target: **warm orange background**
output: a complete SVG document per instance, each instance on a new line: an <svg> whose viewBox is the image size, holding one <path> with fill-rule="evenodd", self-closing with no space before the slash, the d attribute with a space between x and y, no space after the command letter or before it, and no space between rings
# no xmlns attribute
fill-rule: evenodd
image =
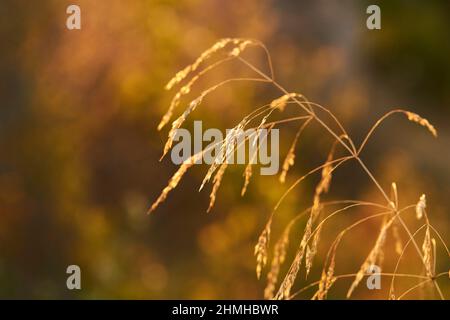
<svg viewBox="0 0 450 320"><path fill-rule="evenodd" d="M169 78L221 37L253 37L265 42L272 54L277 79L286 87L330 108L343 122L358 143L377 118L393 107L405 107L428 118L438 129L439 138L435 139L422 128L398 116L385 123L366 149L363 158L387 189L393 180L398 184L401 205L414 204L422 193L426 193L431 221L447 240L449 235L450 127L450 44L447 37L450 26L450 4L446 1L386 1L382 3L382 31L369 31L365 26L367 3L359 1L199 1L195 0L105 1L75 1L82 9L82 30L70 31L65 28L66 8L72 1L0 1L0 22L0 298L261 298L265 282L256 280L253 247L272 207L294 179L325 160L331 139L316 126L304 135L286 185L280 185L275 177L254 177L244 198L240 197L242 165L226 173L213 213L206 214L209 188L200 194L196 191L207 169L203 165L189 172L178 187L151 217L144 213L177 168L168 161L158 162L168 130L159 132L155 129L172 96L162 88ZM210 127L230 128L255 107L276 98L278 93L262 85L235 84L216 91L189 119L203 119ZM335 175L328 199L383 200L357 166L346 165ZM361 226L343 244L338 256L337 274L356 272L376 238L379 221ZM312 193L318 177L307 180L286 199L275 220L272 239L276 240L285 224L297 213L311 204ZM296 288L318 278L324 253L340 228L371 212L353 210L325 228L314 270L306 282L302 273ZM80 265L82 272L82 291L67 291L65 268L71 264ZM200 82L196 90L243 71L242 66L230 64ZM420 262L412 249L401 266L401 273L421 273ZM357 290L355 298L387 298L388 277L379 291ZM448 271L448 258L442 246L438 246L438 272ZM329 298L343 298L350 281L337 282ZM288 126L281 136L283 151L287 149L295 132L295 126ZM293 233L288 262L292 258L303 227L301 222ZM433 288L411 293L408 298L437 298ZM386 251L385 272L391 271L395 263L395 253ZM450 285L447 276L439 280L446 298L450 297ZM404 218L415 228L419 226L412 211ZM399 280L398 287L404 290L418 282ZM261 55L249 55L258 63ZM301 298L311 297L311 291Z"/></svg>

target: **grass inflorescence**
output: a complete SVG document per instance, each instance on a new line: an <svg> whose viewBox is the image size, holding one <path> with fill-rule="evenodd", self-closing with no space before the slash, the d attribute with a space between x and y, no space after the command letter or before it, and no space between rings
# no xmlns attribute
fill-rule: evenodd
<svg viewBox="0 0 450 320"><path fill-rule="evenodd" d="M168 110L158 126L158 131L169 123L175 110L179 106L182 97L190 93L192 87L198 79L218 66L231 60L237 60L256 75L252 77L227 79L204 90L193 100L179 117L172 122L163 156L171 149L176 128L180 128L192 111L199 106L210 93L231 82L262 82L272 86L280 91L280 95L243 118L234 129L245 129L250 127L255 120L259 122L254 128L266 128L270 129L287 122L299 123L298 130L284 159L279 177L280 183L285 183L289 169L294 165L296 146L302 134L312 122L318 123L334 140L327 158L325 162L294 181L289 187L271 212L263 230L258 238L254 253L256 257L256 274L259 279L268 266L267 285L264 291L264 297L268 299L291 299L312 288L317 289L310 298L317 299L325 299L335 283L341 279L354 278L345 297L350 298L364 277L368 275L368 268L374 264L382 265L385 250L391 243L386 243L387 235L390 231L395 241L391 244L398 255L395 270L389 273L382 271L380 275L391 279L388 299L401 299L411 292L427 284L431 284L441 299L445 298L436 279L450 275L449 271L436 272L436 242L440 242L446 250L446 258L449 258L449 251L441 235L432 225L427 214L426 194L421 195L416 203L400 208L398 201L398 192L396 183L391 184L390 196L377 180L360 156L370 138L379 125L394 114L404 114L408 120L425 127L436 138L438 133L429 121L415 113L401 109L392 110L383 116L371 127L359 146L356 145L336 116L328 109L316 103L310 102L303 94L288 91L275 80L270 54L264 44L256 40L246 39L225 38L220 40L204 52L191 64L176 74L165 87L169 91L184 81L188 82L176 92ZM352 161L362 169L384 199L383 203L377 203L359 200L322 201L322 196L329 191L334 171L344 164ZM343 238L359 225L381 218L381 225L370 250L357 272L348 274L336 274L336 257ZM321 278L299 289L293 290L303 266L306 278L315 264L321 232L325 224L335 216L356 207L368 207L378 211L374 214L366 216L341 230L328 248L326 256L322 262ZM322 176L315 190L311 206L289 222L274 246L273 253L269 252L273 221L278 208L288 194L306 178L316 173ZM203 181L201 188L212 179L213 184L208 211L213 207L227 164L218 159L209 168ZM148 212L154 211L166 198L169 192L176 188L183 176L201 154L197 154L183 162ZM408 246L413 246L423 266L424 274L402 274L397 271L400 263ZM288 246L292 241L291 230L304 216L306 223L298 244L296 253L285 274L281 277L281 267L286 261ZM251 46L262 49L267 59L269 72L265 72L243 57L242 53ZM298 116L270 122L269 117L276 111L283 113L288 106L295 106L300 113ZM400 277L421 281L402 293L395 290L395 279ZM415 213L417 220L424 222L420 228L412 232L402 216L410 212ZM245 194L252 175L252 164L250 160L243 171L244 181L241 194ZM230 145L228 137L219 142L223 157L235 151L238 146ZM417 235L424 231L423 245L418 244ZM346 153L340 157L335 156L338 148ZM218 61L208 64L213 55L219 57ZM326 123L331 120L337 130ZM402 233L407 235L406 242L401 238ZM333 212L327 209L338 206ZM324 111L328 118L320 116ZM269 255L272 257L268 267Z"/></svg>

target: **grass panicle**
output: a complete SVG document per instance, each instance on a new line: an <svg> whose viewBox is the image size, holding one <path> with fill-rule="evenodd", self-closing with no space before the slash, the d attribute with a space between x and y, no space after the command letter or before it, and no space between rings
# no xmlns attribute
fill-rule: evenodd
<svg viewBox="0 0 450 320"><path fill-rule="evenodd" d="M399 113L405 115L407 119L426 128L436 138L437 130L428 120L408 110L395 109L380 117L370 128L358 147L338 118L330 109L308 100L305 96L285 89L279 82L275 81L271 58L268 49L258 40L239 38L225 38L218 41L205 51L193 62L177 73L167 84L165 89L170 90L176 86L182 86L174 94L169 106L158 126L158 131L169 123L175 111L181 104L182 99L190 94L193 87L204 74L211 72L218 66L233 60L237 61L254 73L254 77L244 78L240 77L227 79L202 91L172 123L163 152L163 157L171 150L177 131L198 106L204 102L206 96L226 84L237 82L260 82L271 86L279 91L278 97L247 115L234 127L218 145L220 151L208 169L200 186L200 191L213 177L208 213L216 202L217 193L228 165L228 157L233 155L237 149L236 137L240 131L250 127L254 129L281 127L285 123L302 121L284 159L279 177L280 183L285 183L288 172L296 161L298 144L301 134L312 121L334 140L326 160L322 165L310 170L291 184L272 210L255 246L254 253L256 260L256 276L260 280L268 261L272 222L283 201L302 181L320 172L320 179L315 189L311 208L291 220L274 246L264 294L266 299L290 299L312 287L317 287L312 299L325 300L333 286L339 279L354 278L345 297L350 298L368 272L369 267L377 263L381 265L386 250L391 246L399 256L393 272L384 272L379 275L392 277L388 299L399 299L426 285L432 285L441 299L446 299L436 279L446 275L450 276L450 271L437 273L437 240L446 249L448 258L450 252L443 238L431 223L426 211L427 203L424 193L416 204L399 207L399 191L395 182L391 184L390 196L361 158L361 154L375 131L387 118ZM330 190L333 172L345 163L353 161L363 171L382 197L382 202L340 200L331 202L321 200ZM369 252L356 273L336 274L336 259L342 238L358 226L383 217L378 234ZM318 250L323 227L339 213L346 213L357 206L366 206L383 210L366 216L339 231L333 242L328 245L327 255L322 262L322 270L320 279L302 287L293 294L293 288L300 282L298 275L304 260L306 277L311 274L314 260L318 261ZM185 174L206 150L202 150L182 163L148 211L153 212L178 185ZM409 245L413 247L426 273L421 275L399 273L398 269ZM295 223L302 220L303 216L307 216L302 235L294 237L298 243L295 255L285 275L281 278L281 267L286 261L291 231ZM243 57L242 53L250 46L264 50L269 73ZM246 192L253 173L255 154L250 157L243 173L244 181L241 191L242 197ZM271 122L272 113L276 110L283 113L288 105L295 107L299 115ZM399 277L420 280L402 293L395 290L394 280ZM413 233L402 215L415 211L416 219L426 222ZM326 206L332 203L346 205L323 218ZM417 241L417 234L425 228L425 235L421 247ZM334 154L338 150L346 155L336 159ZM394 241L390 241L389 231ZM246 137L250 144L252 138ZM252 127L254 121L259 124Z"/></svg>

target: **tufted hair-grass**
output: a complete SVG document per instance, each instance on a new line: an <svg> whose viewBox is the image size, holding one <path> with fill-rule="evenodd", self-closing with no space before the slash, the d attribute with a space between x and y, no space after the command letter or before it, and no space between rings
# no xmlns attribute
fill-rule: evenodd
<svg viewBox="0 0 450 320"><path fill-rule="evenodd" d="M391 272L381 271L380 276L392 278L388 299L400 299L424 285L431 284L441 299L446 299L436 279L449 276L448 266L444 272L436 272L436 245L438 241L445 248L448 260L449 251L444 239L432 224L426 210L427 206L425 195L420 196L417 203L399 207L399 189L396 183L391 184L390 197L360 156L375 130L386 120L395 114L403 114L410 121L426 128L436 138L437 131L430 121L414 112L402 109L395 109L380 117L370 128L358 147L337 117L330 109L308 100L303 94L289 91L276 80L269 51L259 40L236 38L223 38L202 53L194 62L177 73L166 85L167 91L180 85L158 127L160 131L168 122L181 104L182 98L188 95L199 78L208 72L212 72L217 65L236 60L254 73L254 77L239 77L227 79L206 89L186 107L179 117L172 123L164 149L163 156L171 149L175 132L210 93L232 83L245 82L262 82L279 90L279 95L244 117L235 127L240 129L253 128L273 128L291 122L300 124L284 160L279 178L280 183L286 183L289 170L294 164L297 143L301 140L301 134L313 121L323 129L324 134L330 135L334 140L327 158L323 164L310 170L304 175L294 180L272 210L255 246L256 274L259 280L267 265L267 260L272 255L264 297L268 299L291 299L311 288L317 288L311 299L325 299L335 283L341 279L354 278L345 297L350 298L367 273L367 267L383 259L385 247L392 246L398 255L395 269ZM358 200L339 200L332 202L322 201L321 196L329 191L333 172L348 162L352 162L364 172L384 199L381 203ZM378 235L373 241L372 247L356 272L336 275L336 266L341 240L361 225L382 218ZM291 220L275 244L273 254L269 253L273 221L279 207L288 194L304 180L317 173L322 174L309 208ZM361 207L371 208L377 211L360 219L341 230L328 248L327 255L322 260L321 278L294 291L304 262L306 277L312 269L314 260L318 260L318 250L321 232L326 225L337 216ZM214 175L208 211L212 209L227 165L214 161L203 179L200 189L207 184ZM412 245L426 274L399 274L398 269L406 249ZM153 212L167 197L170 192L177 187L179 182L195 161L191 158L182 164L149 210ZM280 278L281 267L286 261L288 245L295 241L289 236L293 226L307 216L303 233L295 239L299 241L295 256L284 276ZM264 71L241 55L250 47L261 49L265 54L268 72ZM403 292L396 292L395 279L400 277L419 281ZM270 118L275 111L283 114L288 107L300 112L298 116L270 122ZM412 213L425 223L413 233L403 216ZM244 179L241 195L245 194L252 176L252 166L249 161L243 173ZM238 146L230 144L229 136L218 143L226 155L235 151ZM425 229L422 245L418 245L417 235ZM207 64L214 55L223 55L218 62ZM346 154L340 157L334 157L336 149ZM394 242L387 241L388 231L393 234ZM329 213L332 206L337 208ZM401 234L407 236L403 240Z"/></svg>

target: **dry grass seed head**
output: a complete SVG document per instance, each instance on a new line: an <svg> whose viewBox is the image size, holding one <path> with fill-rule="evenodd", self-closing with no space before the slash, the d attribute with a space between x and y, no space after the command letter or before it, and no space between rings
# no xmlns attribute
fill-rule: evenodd
<svg viewBox="0 0 450 320"><path fill-rule="evenodd" d="M271 108L278 109L283 112L288 102L291 98L298 97L296 96L301 97L301 95L296 93L288 93L278 98L273 100L270 104Z"/></svg>
<svg viewBox="0 0 450 320"><path fill-rule="evenodd" d="M329 290L336 280L337 279L334 275L335 263L336 250L339 243L342 238L343 234L344 233L340 233L336 239L334 243L330 249L331 257L329 266L327 270L323 269L321 278L319 283L318 290L315 294L312 299L322 300L325 299Z"/></svg>
<svg viewBox="0 0 450 320"><path fill-rule="evenodd" d="M426 207L426 198L425 194L422 194L415 208L417 220L418 219L420 220L424 215Z"/></svg>
<svg viewBox="0 0 450 320"><path fill-rule="evenodd" d="M313 240L311 246L307 246L306 256L305 260L306 276L307 277L312 267L314 258L317 253L317 249L321 232L322 226L324 224L320 224L314 235Z"/></svg>
<svg viewBox="0 0 450 320"><path fill-rule="evenodd" d="M218 52L224 48L229 44L233 44L234 46L229 53L230 57L231 56L237 57L248 45L252 44L256 44L256 42L252 40L248 39L230 38L223 38L218 41L213 45L202 53L193 63L187 66L176 74L173 78L169 80L165 87L166 90L169 90L182 81L191 73L197 70L201 63L210 58L214 54Z"/></svg>
<svg viewBox="0 0 450 320"><path fill-rule="evenodd" d="M392 228L392 233L395 240L395 252L399 255L401 255L403 251L403 242L400 235L398 224L397 222L394 222Z"/></svg>
<svg viewBox="0 0 450 320"><path fill-rule="evenodd" d="M207 211L208 212L211 210L214 205L216 198L216 194L220 186L223 176L228 165L229 164L225 163L220 166L220 167L215 176L213 180L213 186L212 190L210 194L210 202Z"/></svg>
<svg viewBox="0 0 450 320"><path fill-rule="evenodd" d="M311 118L309 118L300 126L286 156L283 162L282 169L282 171L279 177L279 182L284 183L286 179L287 172L289 171L290 167L294 165L295 159L295 149L299 138L301 134L311 120Z"/></svg>
<svg viewBox="0 0 450 320"><path fill-rule="evenodd" d="M395 210L398 208L398 194L397 187L395 182L392 182L391 187L391 198L392 200L390 204Z"/></svg>
<svg viewBox="0 0 450 320"><path fill-rule="evenodd" d="M276 243L274 248L274 252L271 264L271 268L267 276L267 283L266 287L264 291L264 297L267 299L272 299L274 295L275 289L276 284L278 280L279 273L281 266L285 260L287 248L289 241L290 225L283 233L280 239Z"/></svg>
<svg viewBox="0 0 450 320"><path fill-rule="evenodd" d="M433 276L432 259L432 244L430 232L430 228L427 226L423 244L422 247L424 265L425 265L427 273L429 276Z"/></svg>
<svg viewBox="0 0 450 320"><path fill-rule="evenodd" d="M262 270L266 264L267 262L267 252L271 229L271 220L269 220L259 238L254 250L254 254L256 257L256 270L257 278L259 279L261 275Z"/></svg>
<svg viewBox="0 0 450 320"><path fill-rule="evenodd" d="M168 109L164 115L163 116L159 124L158 125L157 129L160 130L169 122L172 116L175 109L179 104L181 100L182 96L188 94L191 90L191 88L196 81L200 78L200 74L196 74L189 82L189 83L180 88L180 90L176 93L171 101L171 102Z"/></svg>
<svg viewBox="0 0 450 320"><path fill-rule="evenodd" d="M331 181L332 166L331 163L334 154L335 144L334 144L327 158L326 164L322 170L322 176L320 181L316 188L313 204L310 216L305 227L305 230L296 256L287 275L280 288L277 294L278 299L288 298L292 287L294 283L307 248L307 244L311 236L313 223L320 214L322 207L320 203L320 194L328 191ZM310 247L310 251L306 261L307 271L307 276L309 272L308 267L311 268L313 259L316 253L316 248L312 251ZM316 241L315 246L317 247L320 235L316 234L317 238L313 239Z"/></svg>
<svg viewBox="0 0 450 320"><path fill-rule="evenodd" d="M177 131L185 121L190 113L195 110L195 109L202 101L204 97L208 92L209 91L204 91L201 95L190 103L188 108L184 111L182 115L175 120L172 124L171 130L170 130L168 135L168 139L165 145L162 158L163 157L164 157L170 149L171 148Z"/></svg>
<svg viewBox="0 0 450 320"><path fill-rule="evenodd" d="M431 134L435 137L437 137L437 132L433 125L426 119L415 113L409 112L410 111L405 111L405 113L408 119L409 120L416 123L420 124L422 126L426 127Z"/></svg>
<svg viewBox="0 0 450 320"><path fill-rule="evenodd" d="M294 165L295 157L295 153L294 155L295 149L295 145L292 145L290 149L289 150L288 154L287 154L282 166L282 171L279 177L279 181L282 183L284 183L286 178L287 173L290 167Z"/></svg>
<svg viewBox="0 0 450 320"><path fill-rule="evenodd" d="M436 273L436 239L434 238L431 239L433 250L433 259L432 274L435 275Z"/></svg>
<svg viewBox="0 0 450 320"><path fill-rule="evenodd" d="M360 282L363 278L367 271L370 266L376 263L377 259L379 259L380 254L383 254L382 248L386 239L386 235L387 231L392 224L395 219L391 219L382 225L381 229L374 246L367 257L356 275L354 280L349 289L347 293L347 298L349 298Z"/></svg>
<svg viewBox="0 0 450 320"><path fill-rule="evenodd" d="M249 162L247 165L244 172L244 183L243 187L241 191L241 197L242 195L243 197L246 192L251 177L253 173L252 169L252 165L257 156L257 153L259 149L259 144L256 149L252 155L251 154ZM258 136L254 134L254 138L253 136L251 140L249 136L249 143L256 143ZM263 120L264 121L265 117Z"/></svg>
<svg viewBox="0 0 450 320"><path fill-rule="evenodd" d="M323 168L322 167L321 175L321 179L317 186L316 186L314 199L315 197L314 205L317 206L316 202L318 202L322 193L327 193L329 189L331 183L332 175L333 168L332 163L333 158L336 144L336 142L335 142L332 147L327 157L327 159Z"/></svg>
<svg viewBox="0 0 450 320"><path fill-rule="evenodd" d="M244 183L243 187L241 191L241 196L244 196L245 194L252 175L252 165L250 162L246 167L244 173Z"/></svg>
<svg viewBox="0 0 450 320"><path fill-rule="evenodd" d="M314 218L312 211L311 213L305 227L304 233L301 240L298 251L290 268L287 274L280 287L276 296L276 299L282 299L289 298L291 289L295 282L295 280L300 269L301 264L306 251L307 243L312 233L312 227Z"/></svg>
<svg viewBox="0 0 450 320"><path fill-rule="evenodd" d="M230 51L229 56L233 57L237 57L250 45L255 45L256 43L255 41L251 40L240 40L236 39L235 42L236 46Z"/></svg>
<svg viewBox="0 0 450 320"><path fill-rule="evenodd" d="M236 145L236 137L244 127L246 119L244 119L236 126L228 132L219 149L218 153L215 157L214 161L209 168L203 180L199 190L202 190L205 184L210 180L212 176L215 171L219 166L227 161L227 157L231 155L235 151Z"/></svg>
<svg viewBox="0 0 450 320"><path fill-rule="evenodd" d="M229 44L234 45L228 55L231 57L237 57L250 45L257 45L256 41L248 39L229 38L225 38L221 39L212 46L203 52L192 64L187 66L183 70L179 71L166 85L164 89L169 90L182 81L190 74L196 71L202 62L210 58L214 54L218 52ZM158 126L158 130L161 130L170 120L173 114L174 109L178 106L182 95L185 95L189 93L193 84L199 79L200 75L196 74L191 80L176 93L170 104L168 109L162 118Z"/></svg>
<svg viewBox="0 0 450 320"><path fill-rule="evenodd" d="M331 181L333 169L331 163L334 153L334 144L327 158L326 164L322 170L322 176L320 181L316 188L312 207L311 212L312 221L316 220L323 208L320 202L320 194L328 192ZM323 224L319 224L318 230L316 230L311 247L307 247L305 267L306 265L306 275L307 277L312 266L314 257L317 252L317 248L320 237L320 232Z"/></svg>
<svg viewBox="0 0 450 320"><path fill-rule="evenodd" d="M168 183L168 184L163 190L158 198L152 205L148 212L149 213L153 212L161 203L165 201L169 192L177 187L178 183L179 183L183 176L192 165L202 156L203 152L200 152L191 157L183 162L180 166L176 172L171 178Z"/></svg>
<svg viewBox="0 0 450 320"><path fill-rule="evenodd" d="M313 296L310 300L325 300L329 290L333 284L336 280L336 277L333 277L329 278L326 272L322 270L322 273L320 281L318 286L318 290Z"/></svg>

